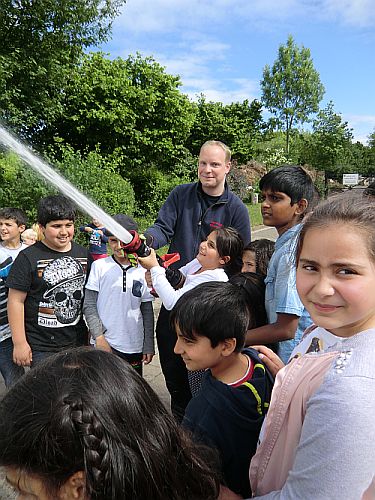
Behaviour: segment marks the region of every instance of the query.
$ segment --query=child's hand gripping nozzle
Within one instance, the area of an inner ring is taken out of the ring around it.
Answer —
[[[150,253],[150,249],[147,245],[143,236],[138,234],[135,230],[129,230],[128,232],[134,237],[130,242],[126,244],[122,242],[120,242],[122,249],[128,254],[134,253],[141,257],[147,257]]]
[[[183,274],[178,270],[168,268],[171,264],[180,260],[180,253],[172,253],[170,254],[166,254],[162,256],[157,256],[158,261],[160,266],[166,269],[165,275],[167,279],[174,289],[177,289],[181,287],[185,279]],[[157,297],[158,296],[155,290],[152,288],[150,292],[153,296]]]

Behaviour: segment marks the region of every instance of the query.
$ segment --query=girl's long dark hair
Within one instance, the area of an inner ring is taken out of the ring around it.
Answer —
[[[241,271],[242,263],[242,256],[244,245],[242,238],[236,229],[229,227],[222,227],[215,230],[216,236],[216,245],[219,256],[222,257],[228,256],[230,258],[228,262],[223,268],[229,277]]]
[[[169,500],[216,499],[219,492],[219,481],[211,452],[194,444],[179,428],[149,385],[125,362],[114,355],[101,351],[88,348],[81,348],[55,355],[31,370],[11,388],[0,403],[0,465],[14,467],[40,478],[52,498],[69,477],[79,470],[85,473],[87,498],[94,500],[133,500],[144,499]]]

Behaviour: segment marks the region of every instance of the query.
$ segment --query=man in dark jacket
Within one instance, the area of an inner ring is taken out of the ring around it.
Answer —
[[[245,245],[249,243],[251,238],[249,214],[247,209],[243,202],[230,190],[226,181],[226,175],[230,172],[231,160],[231,152],[226,145],[218,141],[207,141],[201,148],[199,157],[198,170],[198,182],[177,186],[170,194],[160,210],[156,222],[145,232],[149,245],[156,249],[169,244],[169,252],[179,252],[181,257],[176,267],[180,267],[195,258],[199,249],[199,245],[213,229],[223,226],[235,228],[241,235]],[[158,320],[156,331],[160,361],[167,387],[171,395],[171,403],[172,411],[178,420],[182,418],[186,406],[191,398],[186,369],[181,359],[172,352],[176,338],[169,328],[168,312],[162,307]]]

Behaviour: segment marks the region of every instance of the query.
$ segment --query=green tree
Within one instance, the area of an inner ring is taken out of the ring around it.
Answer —
[[[351,145],[350,151],[350,155],[348,155],[347,164],[351,167],[353,172],[357,172],[364,176],[375,177],[375,150],[368,146],[366,146],[360,142],[357,141]]]
[[[76,187],[92,199],[106,211],[111,214],[122,212],[130,214],[133,214],[136,206],[134,192],[130,182],[120,176],[117,172],[116,156],[114,156],[110,159],[104,157],[97,151],[90,151],[84,154],[74,151],[72,147],[61,146],[61,151],[59,155],[60,159],[52,159],[53,163],[63,176],[69,180]]]
[[[375,151],[375,129],[368,137],[368,144],[369,148],[374,149]]]
[[[286,45],[280,45],[277,58],[272,67],[266,65],[263,71],[263,78],[261,82],[262,102],[269,111],[276,116],[280,125],[286,132],[286,154],[289,155],[289,143],[291,130],[295,125],[309,121],[310,114],[318,112],[320,102],[324,94],[324,88],[320,80],[319,73],[315,70],[309,49],[303,46],[299,48],[294,42],[293,37],[289,35]]]
[[[114,152],[123,159],[120,173],[127,178],[132,178],[136,173],[137,168],[154,163],[160,170],[171,171],[185,152],[184,145],[194,118],[193,106],[185,95],[179,91],[180,81],[178,77],[167,74],[162,67],[151,58],[143,58],[139,55],[131,56],[125,60],[120,58],[111,61],[101,53],[93,53],[83,58],[81,64],[73,70],[70,81],[65,90],[64,112],[51,130],[51,135],[59,137],[76,149],[82,150],[97,150],[107,157]]]
[[[347,122],[343,122],[340,114],[335,113],[333,103],[331,100],[325,108],[318,113],[316,118],[313,123],[313,132],[309,137],[305,154],[305,158],[316,170],[325,170],[325,187],[327,192],[328,182],[328,176],[337,176],[342,173],[344,164],[347,167],[347,158],[350,157],[353,136],[352,131],[349,127]]]
[[[207,102],[204,95],[200,95],[196,107],[195,121],[191,129],[191,133],[186,145],[192,153],[197,156],[201,146],[206,140],[220,140],[230,147],[233,157],[240,163],[244,163],[253,157],[255,146],[259,138],[264,126],[261,112],[262,108],[261,103],[255,100],[250,103],[248,100],[241,102],[233,103],[226,105],[220,102]]]
[[[240,163],[245,163],[254,157],[254,153],[257,143],[260,139],[261,132],[264,128],[264,124],[262,116],[262,106],[259,101],[253,100],[250,104],[247,99],[241,103],[239,102],[229,104],[224,107],[224,116],[231,130],[231,136],[228,141],[234,158]]]
[[[72,69],[86,49],[108,39],[112,21],[119,11],[120,6],[127,0],[27,0],[0,0],[0,117],[21,135],[36,142],[42,140],[39,136],[51,122],[57,119],[62,110],[61,99],[64,93],[64,87]]]
[[[202,93],[194,105],[195,109],[195,115],[194,122],[187,140],[187,146],[194,156],[198,156],[202,144],[208,140],[220,140],[224,142],[229,146],[228,141],[228,137],[230,133],[230,128],[224,117],[223,104],[219,102],[206,101],[206,98]]]

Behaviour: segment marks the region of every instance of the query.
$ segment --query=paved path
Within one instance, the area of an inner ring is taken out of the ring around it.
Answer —
[[[152,362],[144,367],[144,377],[161,399],[168,409],[170,402],[169,394],[166,388],[163,376],[160,367],[158,354],[156,353]],[[268,238],[269,239],[275,240],[277,236],[277,232],[274,228],[270,228],[263,226],[259,226],[252,233],[252,239]],[[0,500],[10,500],[16,498],[10,491],[4,480],[3,476],[0,469]],[[160,299],[155,299],[154,306],[155,317],[157,317],[160,307]],[[5,391],[5,387],[1,378],[0,385],[0,397]]]
[[[258,240],[256,239],[266,238],[275,241],[278,235],[276,230],[274,227],[260,226],[253,230],[252,232],[252,240]]]

